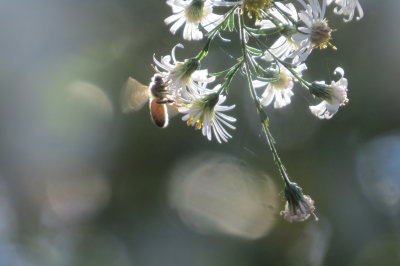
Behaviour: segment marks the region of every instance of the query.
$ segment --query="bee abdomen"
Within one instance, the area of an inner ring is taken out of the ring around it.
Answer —
[[[157,100],[153,99],[151,99],[150,102],[149,107],[150,105],[150,112],[153,122],[159,127],[164,128],[168,126],[168,116],[167,109],[165,104],[161,104],[157,103]]]

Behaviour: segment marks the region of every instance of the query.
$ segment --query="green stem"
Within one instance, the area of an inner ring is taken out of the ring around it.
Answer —
[[[239,14],[238,17],[241,43],[241,47],[243,56],[243,60],[250,92],[251,96],[255,102],[258,113],[259,114],[262,126],[264,132],[270,149],[273,155],[274,162],[277,166],[283,180],[287,186],[292,183],[282,162],[275,146],[275,142],[271,133],[269,129],[269,121],[268,117],[259,101],[258,97],[252,83],[252,75],[251,71],[247,52],[246,45],[244,38],[245,30],[243,19],[243,16]]]
[[[244,60],[243,59],[235,65],[231,67],[228,71],[228,72],[225,77],[225,79],[223,83],[219,92],[221,94],[224,89],[226,93],[231,83],[233,78],[237,72],[243,64]]]
[[[226,13],[224,18],[218,26],[217,26],[208,34],[207,41],[204,47],[196,57],[197,60],[200,61],[206,56],[207,56],[211,42],[213,39],[219,32],[226,21],[230,16],[236,9],[239,6],[235,6],[232,8]]]
[[[265,44],[259,41],[251,32],[247,31],[248,34],[255,39],[258,44],[264,46],[264,47],[269,54],[273,57],[275,61],[280,63],[282,65],[289,71],[293,74],[300,83],[307,88],[309,88],[310,85],[311,87],[311,83],[303,79],[293,68],[292,64],[290,64],[280,59],[273,54]],[[261,47],[260,48],[261,50]]]

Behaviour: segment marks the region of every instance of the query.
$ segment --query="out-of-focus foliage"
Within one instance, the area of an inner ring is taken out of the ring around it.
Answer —
[[[0,11],[0,85],[0,265],[183,265],[232,266],[241,265],[399,265],[400,243],[399,203],[400,169],[399,64],[400,60],[399,1],[363,1],[365,16],[362,21],[341,25],[340,34],[333,34],[338,51],[316,51],[306,76],[316,79],[329,75],[338,64],[344,67],[349,78],[349,103],[330,121],[319,121],[308,112],[308,104],[314,101],[305,93],[286,108],[280,110],[268,109],[272,130],[289,171],[316,202],[319,223],[310,220],[303,224],[289,224],[278,215],[285,203],[275,184],[279,177],[259,128],[257,117],[246,88],[246,81],[240,77],[234,81],[230,94],[238,105],[234,115],[240,118],[231,143],[221,145],[211,143],[176,117],[167,129],[161,130],[152,125],[147,109],[126,116],[120,113],[118,103],[120,89],[130,75],[146,84],[152,75],[152,55],[166,55],[179,40],[181,36],[172,36],[162,20],[171,13],[164,1],[106,0],[66,1],[43,0],[31,1],[2,0]],[[204,62],[212,73],[221,70],[236,47],[220,42]],[[201,42],[178,52],[178,57],[194,56]],[[332,22],[341,18],[331,17]]]

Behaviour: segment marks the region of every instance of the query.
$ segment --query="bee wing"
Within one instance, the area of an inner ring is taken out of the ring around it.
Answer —
[[[150,108],[150,112],[153,122],[159,127],[164,128],[168,126],[168,120],[169,122],[168,116],[168,112],[167,108],[165,104],[158,104],[156,100],[155,99],[151,99],[149,104]]]
[[[148,86],[142,84],[133,78],[129,77],[123,87],[121,91],[120,98],[121,109],[123,113],[128,113],[134,111],[140,110],[143,106],[148,100],[150,96],[149,94],[149,90]]]
[[[174,105],[167,105],[168,114],[169,118],[175,117],[178,113],[179,114],[178,108]]]

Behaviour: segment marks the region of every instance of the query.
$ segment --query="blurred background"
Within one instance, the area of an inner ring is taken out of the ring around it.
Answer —
[[[158,57],[169,54],[173,46],[182,40],[182,32],[173,37],[162,21],[172,12],[163,0],[103,0],[58,1],[52,0],[0,0],[0,7],[0,148],[0,265],[128,265],[151,266],[334,265],[400,265],[400,108],[399,102],[400,62],[400,2],[396,0],[378,1],[360,1],[366,14],[361,21],[344,24],[339,17],[329,16],[330,25],[339,30],[333,34],[338,51],[327,50],[314,52],[308,62],[307,80],[331,80],[336,66],[343,66],[349,81],[349,104],[341,109],[331,121],[320,121],[309,112],[308,106],[317,102],[297,85],[292,105],[280,110],[268,109],[280,153],[291,175],[315,201],[319,223],[311,219],[303,223],[289,224],[278,215],[284,207],[283,187],[258,124],[258,119],[243,77],[236,78],[227,101],[237,106],[232,115],[238,118],[232,140],[227,145],[210,142],[175,116],[168,128],[160,130],[151,123],[147,107],[136,113],[122,116],[118,104],[121,87],[130,75],[147,84],[153,73],[151,66],[153,53]],[[202,65],[216,73],[233,62],[229,55],[238,56],[238,46],[217,41]],[[184,43],[185,49],[177,49],[178,60],[195,55],[204,43]]]

